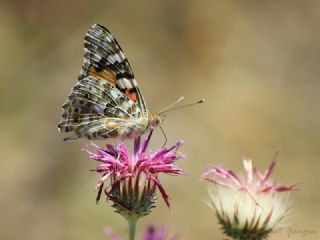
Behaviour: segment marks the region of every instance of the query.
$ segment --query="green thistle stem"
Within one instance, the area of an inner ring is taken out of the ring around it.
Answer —
[[[136,228],[137,220],[135,219],[130,219],[129,221],[128,219],[129,231],[129,240],[135,240]]]

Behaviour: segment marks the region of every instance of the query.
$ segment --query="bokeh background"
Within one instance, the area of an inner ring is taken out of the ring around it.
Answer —
[[[151,223],[168,226],[171,233],[179,233],[184,240],[205,239],[223,239],[215,218],[203,200],[207,198],[207,184],[199,180],[202,170],[209,164],[221,163],[236,170],[242,169],[241,156],[245,155],[255,160],[257,167],[266,169],[275,151],[280,150],[274,178],[283,183],[302,182],[300,190],[291,194],[293,213],[287,224],[297,232],[289,235],[285,232],[277,232],[269,239],[320,239],[319,215],[320,119],[319,105],[320,101],[320,2],[315,0],[299,1],[261,1],[213,0],[127,1],[75,0],[63,1],[21,0],[9,1],[1,0],[0,5],[0,121],[1,125],[0,200],[0,239],[5,240],[57,240],[108,239],[102,230],[107,226],[112,226],[117,234],[126,236],[126,222],[111,209],[108,203],[95,204],[96,193],[93,189],[98,176],[88,171],[96,165],[80,149],[88,142],[84,140],[71,143],[62,142],[63,136],[58,133],[56,126],[61,114],[61,107],[77,78],[83,59],[83,36],[93,23],[99,23],[109,28],[118,39],[128,58],[150,109],[156,111],[184,95],[186,103],[205,98],[204,104],[170,113],[163,126],[171,145],[178,137],[185,140],[183,151],[187,156],[187,160],[179,164],[190,174],[186,177],[173,177],[162,176],[163,183],[172,198],[171,213],[160,199],[153,214],[141,219],[137,235],[141,236],[144,227]],[[152,141],[153,148],[161,146],[165,140],[159,129]]]

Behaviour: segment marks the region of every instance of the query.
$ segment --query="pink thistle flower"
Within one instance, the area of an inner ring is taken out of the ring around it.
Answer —
[[[98,203],[103,189],[107,197],[111,200],[116,211],[122,215],[127,219],[137,219],[150,213],[155,203],[156,198],[155,195],[157,189],[159,190],[163,199],[168,207],[170,206],[169,201],[169,197],[157,176],[161,173],[172,175],[180,175],[186,173],[174,163],[178,160],[185,158],[178,150],[183,142],[179,139],[173,147],[164,146],[153,153],[148,153],[147,150],[152,134],[152,130],[145,141],[141,142],[141,136],[134,139],[134,153],[130,155],[129,150],[123,142],[116,146],[108,143],[105,148],[92,144],[96,148],[96,152],[92,152],[87,149],[85,149],[91,158],[99,162],[99,166],[94,171],[98,172],[101,176],[96,186],[98,190],[97,199]],[[110,184],[104,188],[107,179]]]
[[[202,176],[202,178],[215,184],[213,189],[210,190],[210,194],[211,200],[209,204],[214,210],[225,234],[234,239],[266,239],[275,227],[287,217],[289,210],[288,197],[281,193],[291,191],[296,189],[297,184],[279,185],[274,183],[271,178],[275,165],[275,160],[273,160],[267,170],[263,174],[254,168],[251,160],[244,159],[243,161],[245,172],[246,173],[244,179],[231,170],[221,166],[207,169]]]
[[[143,237],[143,240],[164,240],[169,239],[167,235],[168,235],[168,233],[167,229],[163,227],[161,228],[157,231],[154,225],[149,225],[146,230]],[[105,232],[111,240],[121,240],[123,239],[115,235],[110,227],[108,227]],[[171,236],[170,240],[177,240],[180,238],[176,235],[172,237]]]

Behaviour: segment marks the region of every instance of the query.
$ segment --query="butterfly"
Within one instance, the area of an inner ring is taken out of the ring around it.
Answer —
[[[84,39],[84,61],[76,84],[73,88],[67,100],[62,107],[63,109],[62,118],[58,125],[59,132],[72,133],[73,135],[66,137],[65,141],[75,140],[81,138],[94,139],[119,138],[124,139],[139,136],[155,127],[159,126],[162,120],[160,114],[148,111],[145,101],[140,91],[129,63],[116,39],[106,28],[98,24],[94,24],[89,29]]]

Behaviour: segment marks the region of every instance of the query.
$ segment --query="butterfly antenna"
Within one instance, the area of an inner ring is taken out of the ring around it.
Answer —
[[[184,98],[182,95],[181,97],[171,104],[167,106],[157,113],[159,114],[159,115],[165,112],[182,101],[184,100]]]
[[[160,115],[164,113],[165,113],[175,110],[184,108],[188,107],[205,102],[205,100],[203,99],[201,99],[196,102],[189,104],[187,104],[182,106],[172,107],[183,100],[183,97],[179,98],[181,99],[178,99],[175,103],[171,104],[167,107],[162,110],[158,113]]]
[[[166,145],[167,141],[167,137],[162,127],[160,125],[160,128],[165,138],[165,143],[164,141],[163,147]]]

